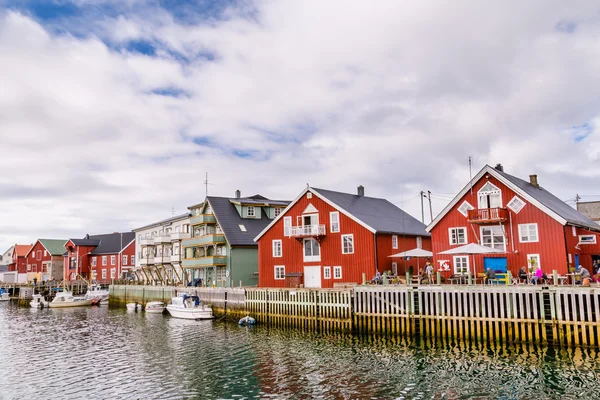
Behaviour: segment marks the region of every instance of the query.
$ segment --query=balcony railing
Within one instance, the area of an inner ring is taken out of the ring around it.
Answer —
[[[290,237],[309,237],[322,236],[326,234],[325,224],[317,224],[313,225],[296,226],[291,228],[291,232]]]
[[[186,267],[190,268],[197,267],[206,267],[222,265],[227,265],[227,256],[215,255],[217,256],[212,256],[202,257],[190,259],[182,259],[182,267]]]
[[[155,244],[164,243],[169,243],[171,240],[170,235],[166,233],[162,233],[155,237],[154,238],[154,242]]]
[[[185,247],[188,247],[196,245],[215,244],[221,243],[225,243],[225,236],[222,234],[213,233],[215,234],[209,234],[202,236],[192,238],[187,240],[183,243]]]
[[[216,219],[214,215],[210,214],[200,214],[202,215],[192,216],[190,219],[190,225],[211,224],[212,224],[216,223]]]
[[[188,239],[191,238],[191,233],[189,232],[172,232],[171,235],[171,241],[175,241],[184,239]]]
[[[154,244],[154,238],[143,238],[139,240],[141,246],[155,245]]]
[[[171,255],[170,258],[170,262],[173,263],[177,263],[181,262],[181,255]]]
[[[505,208],[486,208],[482,209],[474,209],[468,211],[468,218],[469,222],[476,224],[481,224],[498,223],[507,221],[509,217],[508,210]]]

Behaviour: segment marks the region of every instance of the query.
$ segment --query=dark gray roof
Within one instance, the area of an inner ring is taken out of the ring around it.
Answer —
[[[230,199],[231,202],[235,202],[240,203],[245,205],[248,204],[255,204],[260,205],[267,204],[271,206],[287,206],[289,203],[289,201],[275,200],[258,200],[254,199],[242,198],[238,199],[234,198],[235,199]]]
[[[76,246],[98,246],[93,250],[91,252],[91,254],[114,254],[118,253],[135,239],[135,232],[125,232],[123,233],[115,233],[99,235],[91,235],[83,239],[70,239]]]
[[[413,235],[428,237],[431,235],[425,231],[426,226],[422,223],[387,200],[383,199],[344,193],[329,190],[313,188],[313,190],[317,192],[367,225],[376,230],[377,233],[389,233]]]
[[[77,246],[98,246],[100,242],[99,240],[87,239],[69,239]]]
[[[261,207],[261,219],[241,218],[235,206],[231,201],[241,201],[245,203],[249,198],[233,199],[222,197],[213,197],[209,196],[207,199],[224,234],[227,240],[231,246],[258,246],[254,239],[264,228],[272,222],[265,213]],[[243,232],[238,225],[244,225],[246,232]]]
[[[506,172],[494,169],[495,172],[501,175],[524,192],[557,214],[564,219],[570,224],[589,228],[597,231],[600,230],[600,225],[581,213],[540,186],[539,188],[533,185],[529,182],[508,174]]]

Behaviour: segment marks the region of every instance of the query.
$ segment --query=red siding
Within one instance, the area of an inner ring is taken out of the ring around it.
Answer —
[[[564,229],[562,225],[522,197],[517,196],[526,202],[525,207],[517,214],[510,210],[509,214],[512,219],[512,228],[510,220],[503,225],[506,233],[506,254],[484,257],[506,257],[508,267],[515,276],[521,266],[527,266],[527,254],[540,254],[540,266],[544,272],[551,273],[554,268],[562,274],[567,272]],[[431,231],[432,237],[435,266],[439,267],[439,260],[449,260],[450,272],[444,275],[448,276],[454,272],[453,256],[438,255],[439,252],[458,246],[450,245],[449,228],[460,227],[467,227],[467,243],[477,243],[480,238],[480,225],[469,224],[466,217],[461,214],[458,209],[466,199],[473,207],[478,208],[477,191],[488,181],[498,187],[502,192],[502,204],[504,208],[513,199],[515,193],[492,176],[488,179],[484,175],[473,187],[473,191],[466,194],[458,202]],[[518,231],[518,224],[537,223],[538,229],[539,241],[534,243],[520,243]],[[470,256],[470,267],[473,272],[473,259],[478,273],[483,272],[484,256]]]
[[[88,255],[96,246],[76,246],[70,241],[64,246],[68,249],[68,254],[65,258],[64,265],[64,280],[72,280],[72,272],[82,276],[86,279],[90,279],[90,260]],[[77,263],[76,268],[70,269],[70,257],[76,257]],[[77,275],[74,279],[78,279]]]
[[[370,280],[376,273],[375,258],[375,242],[374,235],[368,230],[340,212],[340,233],[331,233],[330,226],[330,212],[338,211],[315,195],[308,199],[306,193],[285,215],[285,217],[292,217],[292,226],[298,226],[297,217],[302,215],[304,210],[311,204],[319,211],[319,224],[326,224],[326,234],[320,240],[321,262],[303,262],[303,243],[297,239],[284,236],[284,221],[283,217],[262,236],[258,242],[259,272],[259,287],[285,287],[287,281],[274,279],[274,266],[285,265],[285,273],[303,273],[305,266],[321,266],[321,285],[325,288],[332,288],[334,283],[349,282],[362,282],[363,271]],[[342,234],[354,234],[354,254],[342,254]],[[272,240],[282,240],[282,257],[272,257]],[[333,279],[333,266],[342,266],[342,279]],[[331,266],[331,279],[325,279],[323,275],[323,266]]]
[[[42,263],[45,262],[51,261],[52,257],[49,253],[46,252],[46,255],[44,255],[45,249],[41,242],[37,241],[29,253],[26,258],[26,265],[31,265],[31,270],[25,272],[30,272],[35,273],[42,272]]]
[[[115,279],[120,279],[123,268],[128,269],[132,268],[131,257],[135,255],[135,240],[125,247],[121,253],[105,254],[88,254],[95,249],[95,246],[75,246],[69,241],[66,246],[73,246],[73,251],[69,251],[67,257],[65,257],[65,272],[64,276],[66,280],[71,280],[71,274],[75,272],[86,279],[92,279],[92,271],[96,271],[96,280],[99,282],[107,282],[111,280],[111,269],[115,267]],[[69,269],[69,259],[74,256],[79,258],[77,268]],[[127,255],[127,264],[123,265],[122,255]],[[116,256],[115,265],[111,264],[111,256]],[[106,256],[106,265],[102,265],[102,257]],[[92,268],[92,259],[96,258],[96,266]],[[106,278],[102,278],[104,270]]]
[[[412,265],[416,274],[419,266],[422,267],[426,261],[425,259],[413,259],[406,261],[400,258],[390,258],[387,256],[417,248],[417,236],[408,236],[398,235],[398,249],[392,249],[392,235],[377,235],[377,254],[379,270],[381,272],[392,270],[392,263],[397,262],[397,271],[400,276],[404,275],[408,267]],[[428,237],[421,237],[423,249],[431,251],[432,247],[431,239]]]
[[[596,259],[600,259],[600,235],[596,232],[592,232],[586,229],[580,228],[575,228],[575,235],[573,235],[573,227],[568,225],[565,229],[565,235],[567,243],[567,253],[570,254],[571,262],[571,266],[576,267],[576,254],[579,259],[579,265],[581,265],[588,269],[591,274],[593,274],[592,263],[593,258]],[[596,235],[596,244],[579,244],[579,235]]]

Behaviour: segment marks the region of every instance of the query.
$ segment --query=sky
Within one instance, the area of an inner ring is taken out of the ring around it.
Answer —
[[[541,185],[572,205],[576,193],[585,201],[600,200],[600,5],[593,1],[544,0],[489,2],[474,1],[320,0],[210,0],[0,0],[0,252],[15,243],[32,243],[38,238],[63,238],[130,230],[183,212],[209,195],[232,196],[237,188],[245,195],[261,194],[272,199],[294,199],[307,185],[352,193],[362,184],[366,195],[385,198],[421,219],[420,190],[430,191],[434,217],[469,180],[468,156],[473,160],[473,175],[486,164],[502,163],[506,172],[526,179],[535,172]]]

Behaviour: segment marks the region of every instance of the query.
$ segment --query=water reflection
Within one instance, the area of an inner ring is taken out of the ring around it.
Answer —
[[[213,321],[191,321],[104,308],[43,309],[20,308],[13,304],[2,304],[0,308],[0,346],[2,357],[0,365],[0,398],[91,398],[171,399],[194,398],[250,398],[447,399],[490,398],[515,399],[596,398],[599,371],[597,351],[589,349],[556,349],[531,346],[504,346],[458,343],[442,343],[428,340],[340,335],[321,335],[297,331],[285,331],[258,326],[249,328]]]

